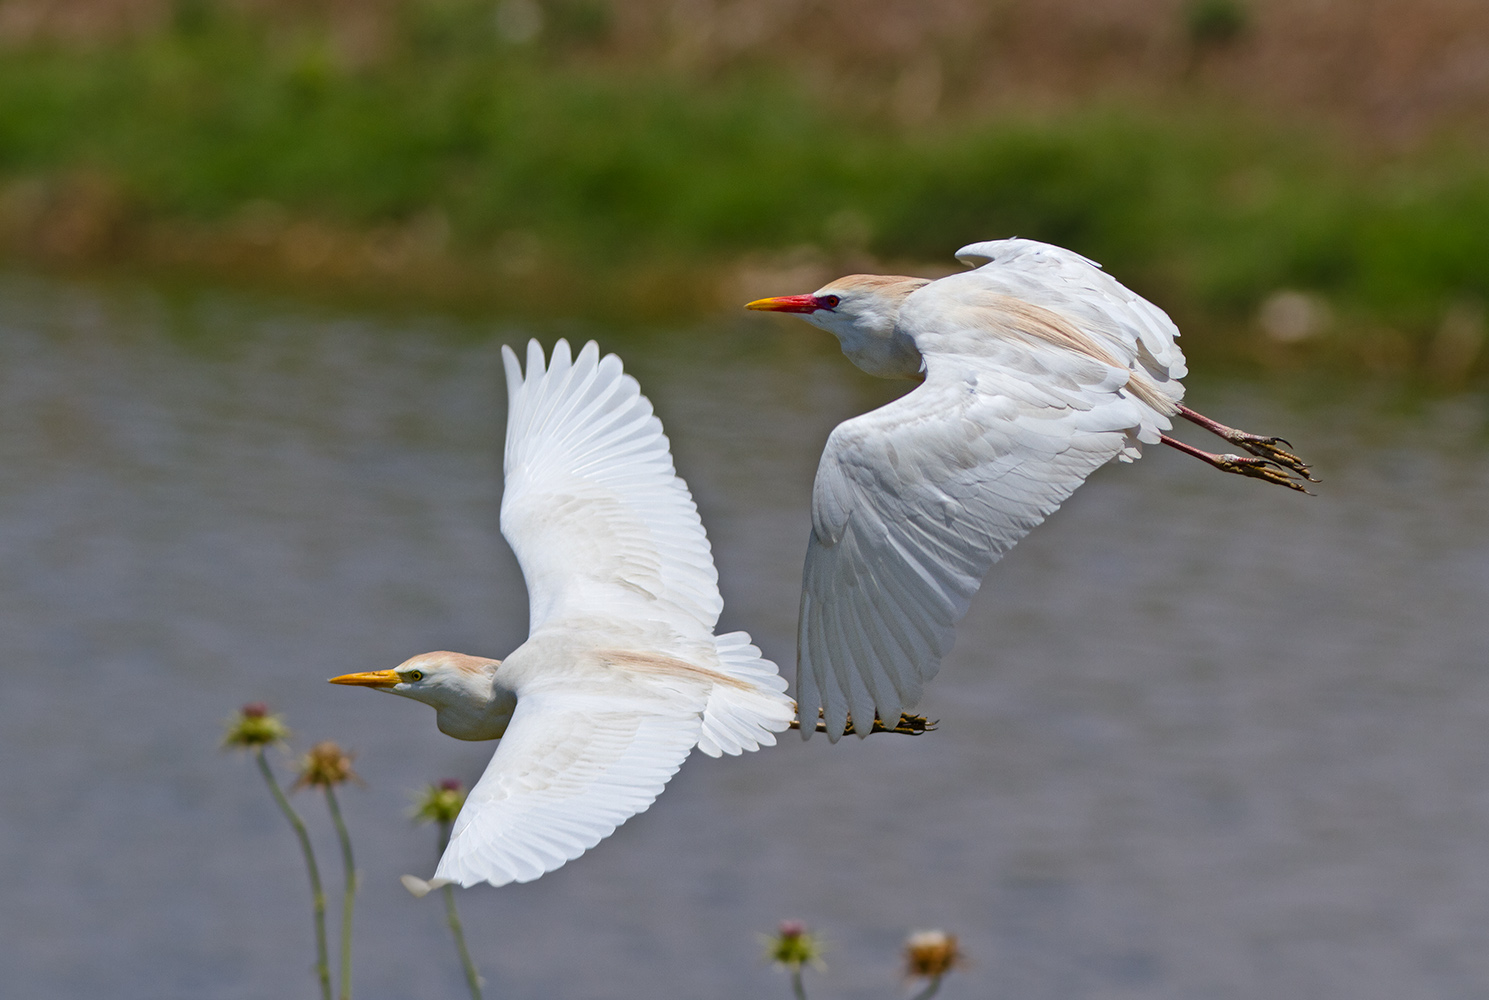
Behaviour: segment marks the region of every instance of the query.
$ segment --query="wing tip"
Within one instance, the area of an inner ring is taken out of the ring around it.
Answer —
[[[403,874],[399,879],[404,888],[416,898],[422,898],[434,890],[453,883],[450,879],[435,877],[427,881],[411,874]]]

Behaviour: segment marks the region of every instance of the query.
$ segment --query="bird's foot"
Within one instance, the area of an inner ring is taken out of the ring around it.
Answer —
[[[1293,446],[1283,438],[1258,435],[1231,429],[1231,433],[1221,436],[1253,455],[1271,462],[1310,482],[1317,483],[1321,481],[1311,475],[1311,469],[1302,459],[1287,449]]]
[[[1207,452],[1165,435],[1161,435],[1161,442],[1196,458],[1222,471],[1259,479],[1313,495],[1302,483],[1295,479],[1294,475],[1303,475],[1311,482],[1318,482],[1306,474],[1306,466],[1301,474],[1277,460],[1269,457],[1256,457],[1248,458],[1233,454],[1216,454]]]
[[[937,729],[938,721],[929,721],[924,716],[902,713],[894,726],[886,726],[876,713],[869,733],[896,733],[908,735],[918,735]],[[853,723],[850,717],[847,732],[852,732]]]
[[[1280,437],[1253,434],[1229,427],[1184,406],[1180,405],[1179,410],[1180,415],[1255,456],[1266,460],[1309,482],[1316,483],[1320,481],[1311,475],[1311,467],[1289,449],[1293,447],[1290,442]],[[1290,482],[1285,485],[1301,489],[1297,484]]]
[[[938,721],[928,721],[924,716],[902,713],[894,726],[886,726],[876,713],[869,734],[882,733],[895,733],[907,735],[917,735],[936,730]],[[819,709],[818,717],[814,732],[827,732],[822,710]],[[844,731],[844,736],[857,733],[851,715],[847,720]],[[800,721],[794,718],[790,724],[789,729],[800,729]]]
[[[1209,463],[1222,471],[1259,479],[1313,495],[1305,486],[1294,478],[1289,469],[1277,461],[1266,457],[1258,457],[1248,458],[1232,454],[1212,455]],[[1300,474],[1306,476],[1306,466]],[[1309,476],[1309,482],[1318,482]]]

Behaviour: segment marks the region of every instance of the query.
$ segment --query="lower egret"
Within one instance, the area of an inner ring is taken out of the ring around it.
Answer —
[[[393,669],[338,676],[332,683],[366,686],[430,704],[441,732],[465,740],[500,740],[488,767],[467,798],[432,880],[404,879],[415,892],[453,882],[463,886],[530,881],[580,855],[652,803],[695,746],[713,757],[772,745],[795,715],[785,682],[744,632],[714,634],[722,603],[709,544],[686,484],[675,473],[661,423],[615,354],[601,358],[593,341],[572,358],[568,344],[560,339],[547,366],[537,341],[529,342],[525,377],[515,353],[503,347],[509,401],[500,528],[519,561],[529,594],[529,638],[502,661],[447,651],[415,656]]]

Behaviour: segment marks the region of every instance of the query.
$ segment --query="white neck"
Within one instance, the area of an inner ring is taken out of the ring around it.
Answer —
[[[437,724],[440,731],[454,738],[473,741],[498,739],[504,734],[518,702],[514,693],[493,683],[487,698],[479,702],[471,700],[453,700],[443,705],[436,704]]]

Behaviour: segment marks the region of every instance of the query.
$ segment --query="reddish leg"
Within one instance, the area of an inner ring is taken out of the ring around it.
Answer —
[[[1260,479],[1313,495],[1303,485],[1293,479],[1286,468],[1269,458],[1246,458],[1232,454],[1216,454],[1207,452],[1165,435],[1160,435],[1162,443],[1194,457],[1222,471]]]
[[[1254,455],[1268,460],[1311,482],[1320,482],[1311,475],[1310,467],[1297,456],[1280,446],[1293,447],[1285,439],[1252,434],[1224,425],[1181,404],[1177,409],[1181,416]]]

